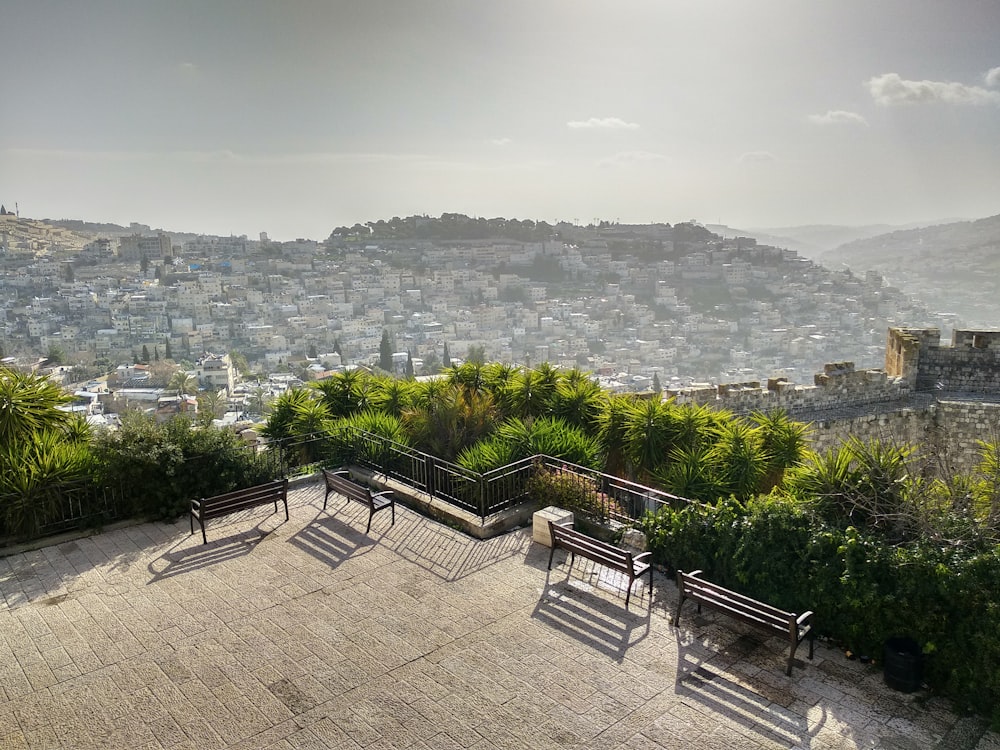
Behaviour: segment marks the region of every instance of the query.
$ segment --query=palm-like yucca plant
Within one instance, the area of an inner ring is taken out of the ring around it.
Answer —
[[[403,412],[402,419],[415,447],[445,460],[452,460],[465,448],[481,439],[491,431],[496,421],[496,411],[492,398],[486,392],[476,393],[439,381],[430,381],[427,385],[438,383],[435,387],[422,389],[414,398],[414,405]]]
[[[764,450],[771,459],[762,488],[765,492],[780,485],[787,470],[800,464],[805,458],[808,452],[808,437],[810,429],[809,425],[792,420],[785,410],[778,409],[768,413],[754,412],[750,417],[757,425],[761,433]]]
[[[414,386],[412,381],[391,377],[384,377],[375,380],[371,401],[372,408],[398,418],[411,405],[414,394]]]
[[[36,533],[39,526],[51,515],[60,498],[62,488],[67,484],[88,478],[92,474],[93,463],[88,444],[67,440],[61,431],[53,429],[34,432],[30,439],[16,442],[4,443],[0,453],[0,536],[28,537]]]
[[[472,394],[479,394],[485,390],[487,382],[487,366],[483,363],[475,361],[468,361],[449,369],[446,373],[446,379],[452,385]]]
[[[261,434],[268,439],[276,441],[288,440],[294,434],[293,423],[299,405],[315,400],[315,391],[307,388],[299,388],[285,391],[268,405],[269,415]]]
[[[719,477],[726,493],[735,495],[739,500],[744,500],[761,491],[763,483],[771,463],[771,458],[764,446],[762,434],[759,429],[741,419],[732,419],[721,429],[718,439],[709,451],[711,462],[716,468]]]
[[[582,428],[590,432],[596,432],[598,419],[607,398],[605,393],[598,384],[587,378],[561,381],[554,396],[552,410],[554,415],[563,419],[568,423]]]
[[[367,407],[373,394],[369,383],[371,376],[364,370],[356,368],[337,373],[329,378],[312,382],[307,386],[319,392],[321,400],[325,402],[332,417],[343,417]]]
[[[676,430],[675,442],[680,447],[690,450],[695,450],[712,442],[720,425],[732,416],[727,412],[715,411],[704,405],[692,404],[675,405],[674,412],[674,418]]]
[[[657,485],[674,495],[704,502],[713,502],[725,494],[723,485],[717,473],[710,447],[704,444],[698,444],[692,447],[677,446],[670,452],[669,461],[654,474]]]
[[[501,397],[502,410],[505,415],[525,419],[530,419],[550,413],[558,381],[557,371],[546,363],[538,369],[519,372],[503,389]]]
[[[484,377],[485,385],[494,398],[494,400],[498,400],[504,389],[516,376],[520,370],[519,366],[508,363],[494,362],[486,365],[484,371]]]
[[[671,449],[675,443],[677,434],[677,427],[671,402],[664,402],[658,399],[640,399],[632,402],[625,415],[624,430],[624,451],[639,481],[648,480],[665,462]]]
[[[32,435],[62,426],[69,420],[69,414],[56,408],[71,401],[72,397],[64,393],[60,387],[46,377],[0,368],[0,445],[8,446],[20,441],[28,440]]]
[[[808,452],[803,462],[789,471],[786,476],[785,487],[802,502],[813,503],[821,510],[832,508],[842,511],[849,507],[849,499],[854,489],[856,481],[851,450],[842,447],[822,453]]]
[[[399,417],[379,410],[368,409],[338,420],[330,428],[333,438],[333,456],[336,464],[341,465],[357,460],[361,460],[384,470],[391,470],[400,458],[398,448],[409,445],[409,437]]]
[[[597,436],[606,459],[605,471],[610,474],[624,477],[627,471],[627,459],[625,449],[626,418],[632,407],[632,398],[621,395],[613,395],[607,398],[603,408],[598,415],[596,424]]]
[[[980,455],[980,460],[974,474],[974,488],[973,495],[975,502],[974,510],[979,518],[985,523],[986,527],[995,533],[1000,531],[1000,442],[979,441]]]

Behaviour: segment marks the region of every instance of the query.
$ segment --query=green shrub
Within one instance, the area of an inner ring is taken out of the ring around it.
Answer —
[[[182,416],[161,424],[144,415],[136,414],[124,419],[120,430],[98,434],[92,444],[100,482],[121,487],[131,515],[159,519],[174,518],[188,511],[192,499],[210,496],[260,483],[282,475],[277,453],[257,454],[245,446],[235,434],[228,430],[194,425]]]
[[[664,508],[641,522],[656,560],[671,568],[702,569],[707,579],[791,611],[814,610],[817,630],[851,650],[879,658],[886,638],[903,635],[914,638],[925,650],[925,679],[933,688],[954,699],[961,709],[974,709],[987,715],[1000,727],[1000,593],[1000,548],[936,543],[928,538],[892,546],[878,532],[831,525],[809,505],[786,495],[775,494],[741,503],[731,498],[713,506],[692,504],[681,509]]]
[[[624,515],[623,511],[614,499],[600,491],[597,482],[589,477],[577,473],[536,466],[528,482],[528,494],[540,507],[552,505],[578,513],[600,522],[604,522],[613,514]]]

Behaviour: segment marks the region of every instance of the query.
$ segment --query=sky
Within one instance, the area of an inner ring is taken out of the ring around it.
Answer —
[[[628,223],[698,221],[747,228],[817,224],[930,223],[945,217],[979,218],[1000,213],[1000,3],[995,0],[510,0],[498,2],[471,0],[169,0],[4,0],[0,5],[0,202],[30,218],[75,218],[210,234],[325,239],[336,226],[416,214],[458,213],[588,223],[596,219]]]

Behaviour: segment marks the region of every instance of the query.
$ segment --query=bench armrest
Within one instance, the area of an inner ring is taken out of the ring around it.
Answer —
[[[391,495],[393,494],[393,492],[389,490],[385,490],[387,491],[383,491],[372,493],[370,494],[373,498],[382,496]]]
[[[642,562],[648,558],[652,556],[652,552],[649,551],[633,556],[633,562]]]
[[[810,611],[806,611],[798,616],[797,621],[796,620],[798,626],[803,625],[807,621],[812,618],[814,612]]]

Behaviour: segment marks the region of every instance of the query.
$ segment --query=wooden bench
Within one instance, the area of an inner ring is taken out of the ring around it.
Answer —
[[[326,486],[323,509],[326,509],[329,496],[331,492],[361,503],[367,506],[369,511],[368,525],[365,534],[369,534],[373,516],[381,510],[391,509],[393,526],[395,521],[394,498],[392,492],[388,491],[372,493],[370,489],[353,481],[348,471],[344,470],[332,471],[324,469],[322,471]]]
[[[698,570],[687,574],[678,569],[677,576],[679,599],[672,625],[678,626],[681,608],[685,600],[689,598],[697,602],[699,613],[703,604],[733,618],[774,634],[781,634],[787,638],[790,646],[786,674],[791,675],[796,649],[805,637],[809,637],[809,660],[813,658],[814,637],[811,621],[813,614],[810,610],[799,615],[784,611],[707,581],[699,577],[702,571]]]
[[[567,526],[560,525],[548,520],[551,543],[551,548],[548,566],[550,571],[554,553],[557,547],[569,551],[571,555],[570,564],[571,569],[577,553],[601,565],[623,573],[628,576],[629,580],[625,604],[627,610],[634,581],[648,571],[649,577],[650,600],[652,596],[653,578],[652,565],[644,561],[652,555],[649,551],[633,556],[632,552],[588,536]]]
[[[286,521],[289,520],[287,497],[287,479],[279,479],[268,483],[234,491],[207,498],[192,500],[190,514],[191,533],[194,534],[194,521],[198,520],[203,536],[203,543],[207,544],[205,529],[205,522],[210,519],[220,517],[268,503],[274,502],[274,512],[277,513],[279,499],[284,505]]]

